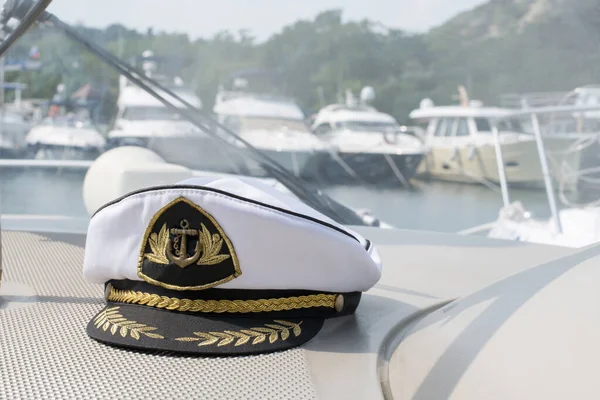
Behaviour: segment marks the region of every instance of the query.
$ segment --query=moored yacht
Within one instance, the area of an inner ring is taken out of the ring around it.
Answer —
[[[76,105],[71,99],[66,97],[65,84],[60,84],[54,97],[49,103],[47,117],[31,129],[25,138],[27,157],[35,159],[51,160],[56,159],[93,160],[104,151],[106,142],[104,137],[93,123],[90,117],[90,111],[86,103]]]
[[[330,155],[319,164],[320,174],[326,176],[335,181],[358,179],[374,183],[391,180],[407,184],[414,175],[426,151],[421,141],[413,134],[408,133],[406,127],[401,127],[392,115],[381,112],[366,103],[370,91],[362,89],[361,104],[356,104],[351,100],[347,100],[345,104],[332,104],[321,109],[315,118],[312,127],[317,136],[328,143],[333,149]]]
[[[420,108],[412,111],[409,116],[414,122],[427,124],[425,139],[429,152],[419,170],[419,174],[437,179],[462,182],[496,183],[500,181],[495,144],[494,126],[498,134],[499,143],[502,151],[507,183],[527,186],[542,187],[543,174],[538,155],[538,145],[534,136],[523,129],[520,117],[510,117],[515,111],[508,109],[493,107],[485,107],[479,102],[474,101],[453,106],[435,106],[428,98],[421,102]],[[547,151],[551,172],[555,179],[571,189],[577,189],[577,180],[572,179],[572,172],[580,169],[587,155],[582,151],[570,151],[570,148],[579,142],[580,138],[568,135],[551,135],[544,138],[543,145]]]
[[[117,103],[118,110],[115,121],[107,136],[107,148],[113,148],[123,146],[137,146],[149,148],[157,153],[168,162],[184,163],[188,168],[205,168],[228,172],[231,166],[231,162],[225,161],[229,157],[226,150],[220,147],[218,143],[188,121],[182,118],[178,112],[169,108],[150,94],[131,83],[125,76],[121,76],[119,81],[120,91]],[[185,102],[198,109],[202,109],[202,101],[191,89],[185,86],[181,78],[164,76],[156,73],[157,65],[153,60],[153,52],[146,51],[143,56],[150,61],[143,62],[144,74],[150,76]],[[172,96],[157,90],[161,95],[171,100],[173,105],[184,110],[186,105]]]
[[[315,136],[306,125],[304,114],[298,105],[291,99],[285,97],[243,92],[218,93],[214,110],[223,124],[234,131],[237,135],[298,176],[306,176],[306,168],[310,161],[320,158],[323,154],[327,154],[324,143]]]
[[[84,119],[78,119],[72,116],[60,116],[55,118],[47,118],[39,124],[32,128],[25,139],[29,157],[36,159],[58,159],[81,160],[94,160],[104,149],[105,143],[105,139],[89,121]]]

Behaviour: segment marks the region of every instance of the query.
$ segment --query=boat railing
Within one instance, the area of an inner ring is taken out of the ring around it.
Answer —
[[[585,106],[551,106],[531,108],[524,108],[512,110],[508,115],[491,119],[492,125],[492,131],[494,138],[494,143],[501,190],[503,201],[505,207],[509,206],[510,200],[502,151],[498,129],[498,121],[511,118],[523,118],[528,117],[530,120],[537,147],[548,202],[553,220],[558,233],[562,233],[562,227],[558,211],[556,195],[548,161],[548,156],[544,145],[544,141],[539,122],[539,116],[550,114],[575,113],[580,113],[600,110],[600,105],[591,106],[587,105]]]
[[[533,93],[508,93],[500,96],[500,107],[513,109],[528,108],[535,108],[553,106],[561,104],[564,100],[571,92],[535,92]]]

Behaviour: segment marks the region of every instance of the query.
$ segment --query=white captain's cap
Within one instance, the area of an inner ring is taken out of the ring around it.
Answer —
[[[318,212],[293,197],[252,179],[229,178],[201,179],[195,178],[170,186],[148,188],[129,194],[104,206],[95,213],[89,224],[84,263],[84,277],[90,282],[105,284],[107,305],[87,326],[88,335],[100,341],[121,346],[205,354],[251,354],[285,349],[305,343],[317,334],[325,318],[351,314],[359,304],[361,293],[372,287],[381,277],[380,257],[369,241]]]

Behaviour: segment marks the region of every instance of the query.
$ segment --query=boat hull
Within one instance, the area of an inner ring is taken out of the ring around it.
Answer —
[[[460,147],[432,147],[425,159],[417,171],[419,177],[431,178],[449,181],[477,183],[484,181],[498,183],[500,180],[494,145],[486,144],[475,147],[468,146]],[[502,152],[507,182],[513,186],[544,187],[544,179],[536,142],[532,140],[512,143],[502,144]],[[578,186],[578,178],[575,173],[590,162],[589,158],[594,156],[599,149],[596,145],[589,147],[582,151],[565,152],[565,150],[578,139],[572,138],[545,138],[544,143],[551,172],[556,183],[562,182],[565,190],[576,190]]]
[[[0,159],[15,159],[22,158],[25,153],[26,153],[26,149],[24,147],[20,148],[14,146],[8,145],[3,146],[1,142],[0,145]]]
[[[300,150],[280,150],[282,151],[263,149],[259,150],[285,168],[296,176],[301,177],[305,176],[307,167],[312,161],[317,160],[322,156],[321,153],[309,150],[304,151]],[[256,174],[260,176],[260,173]]]
[[[91,147],[78,147],[49,145],[28,145],[26,151],[27,158],[41,160],[87,160],[91,161],[96,159],[102,152],[102,149]]]
[[[228,146],[218,144],[215,140],[209,137],[201,135],[183,135],[181,136],[170,136],[146,138],[133,136],[131,137],[119,137],[118,140],[114,139],[109,139],[109,149],[122,146],[137,146],[147,148],[157,154],[167,162],[174,164],[181,165],[194,170],[206,170],[227,173],[239,173],[244,167],[241,157],[234,150]]]
[[[150,142],[148,147],[168,162],[181,165],[191,169],[231,173],[236,172],[239,166],[239,156],[228,146],[220,145],[212,138],[198,135],[197,137],[175,137],[155,138]]]
[[[424,156],[420,153],[395,154],[379,153],[360,153],[339,152],[331,154],[326,153],[316,162],[310,172],[311,179],[324,180],[333,183],[371,183],[376,184],[385,183],[402,184],[409,183],[415,174]]]
[[[167,137],[154,137],[149,140],[144,141],[134,137],[129,138],[121,137],[118,142],[110,140],[110,148],[126,145],[135,145],[147,148],[155,152],[167,162],[184,166],[191,169],[200,170],[205,170],[223,173],[232,173],[250,176],[265,176],[266,172],[255,162],[247,156],[248,150],[236,151],[232,145],[221,145],[212,138],[203,136],[184,136],[176,137],[171,136]],[[263,153],[297,176],[304,176],[304,171],[311,161],[319,158],[319,153],[312,150],[280,150],[257,148]]]

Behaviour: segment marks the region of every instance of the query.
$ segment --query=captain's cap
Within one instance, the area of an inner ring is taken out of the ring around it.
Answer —
[[[305,343],[316,335],[327,318],[352,314],[358,306],[361,295],[379,280],[381,273],[380,257],[370,242],[296,199],[254,179],[232,178],[202,179],[194,178],[172,186],[154,187],[131,193],[102,207],[92,216],[88,230],[83,271],[86,281],[105,285],[106,306],[88,323],[87,334],[100,342],[133,348],[213,355],[233,355],[263,353],[291,348]]]

